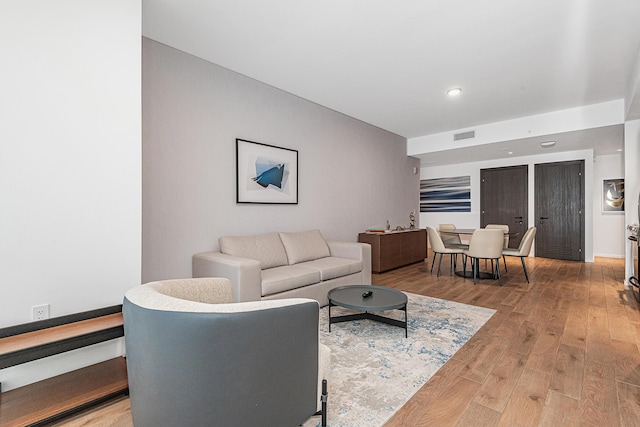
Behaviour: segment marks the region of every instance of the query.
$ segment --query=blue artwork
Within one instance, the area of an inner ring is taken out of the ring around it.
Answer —
[[[285,163],[274,164],[266,159],[258,158],[255,164],[256,172],[257,176],[251,179],[264,188],[267,188],[270,184],[282,190],[285,174]]]
[[[420,212],[471,212],[470,176],[459,176],[446,178],[428,179],[420,181]]]
[[[298,151],[240,139],[238,138],[236,142],[236,203],[289,204],[298,204]]]

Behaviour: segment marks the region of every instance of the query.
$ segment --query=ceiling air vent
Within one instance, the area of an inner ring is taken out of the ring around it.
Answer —
[[[475,131],[468,131],[470,132],[466,132],[455,134],[454,135],[454,141],[462,140],[465,139],[474,138],[475,136]]]

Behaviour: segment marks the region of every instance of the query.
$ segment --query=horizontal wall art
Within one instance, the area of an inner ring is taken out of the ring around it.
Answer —
[[[420,181],[420,212],[471,212],[470,176],[459,176],[446,178],[428,179]]]
[[[237,203],[288,204],[298,204],[298,151],[240,139],[236,139],[236,168],[237,172],[236,183]]]
[[[624,179],[620,178],[621,179],[603,179],[602,208],[603,213],[607,213],[624,212]]]

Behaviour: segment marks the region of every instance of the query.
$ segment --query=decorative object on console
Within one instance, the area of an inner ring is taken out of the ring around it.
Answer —
[[[410,224],[409,229],[413,230],[414,229],[415,229],[416,220],[415,215],[415,210],[411,210],[409,216]]]
[[[236,139],[236,185],[237,203],[288,204],[298,204],[298,151],[240,139]]]

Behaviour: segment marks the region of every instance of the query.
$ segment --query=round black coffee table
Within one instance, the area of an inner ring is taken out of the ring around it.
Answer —
[[[403,292],[393,289],[379,286],[365,285],[352,285],[335,288],[328,292],[329,308],[329,332],[331,332],[331,324],[348,321],[364,319],[368,319],[400,327],[405,329],[405,337],[408,337],[407,320],[407,296]],[[370,312],[377,312],[396,309],[404,311],[404,321],[386,317]],[[363,312],[354,314],[337,316],[331,317],[331,307],[336,306]]]

